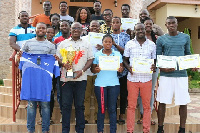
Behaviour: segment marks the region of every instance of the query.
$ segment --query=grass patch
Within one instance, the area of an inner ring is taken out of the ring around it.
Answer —
[[[3,86],[4,85],[3,80],[4,79],[0,79],[0,86]]]
[[[199,88],[200,90],[200,81],[198,80],[189,80],[189,88],[191,89],[195,88]]]

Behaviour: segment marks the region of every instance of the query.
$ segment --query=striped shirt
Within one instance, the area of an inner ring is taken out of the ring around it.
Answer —
[[[130,66],[132,66],[134,58],[151,59],[156,59],[156,47],[155,43],[151,41],[148,39],[140,46],[139,42],[135,39],[130,40],[125,46],[124,55],[125,57],[129,57]],[[130,72],[129,71],[127,78],[129,81],[134,82],[147,82],[151,80],[152,78],[152,74],[138,73],[134,73],[132,76]]]
[[[20,23],[19,25],[15,27],[10,30],[9,36],[15,36],[16,38],[16,42],[20,47],[21,48],[23,44],[24,43],[28,40],[34,38],[36,35],[35,31],[35,27],[32,27],[29,23],[27,28],[23,28]]]
[[[156,43],[157,45],[157,50],[156,48],[157,55],[174,56],[182,56],[189,55],[191,54],[190,49],[190,39],[189,35],[180,32],[175,36],[171,36],[168,34],[163,35],[158,38]],[[161,76],[172,77],[187,77],[187,71],[185,70],[179,70],[179,69],[172,72],[165,72],[161,71],[160,74]],[[179,68],[178,66],[177,68]]]
[[[21,51],[32,54],[55,54],[56,52],[55,45],[48,41],[49,40],[41,41],[36,40],[36,38],[32,38],[34,39],[31,39],[25,42],[26,43],[22,46]]]

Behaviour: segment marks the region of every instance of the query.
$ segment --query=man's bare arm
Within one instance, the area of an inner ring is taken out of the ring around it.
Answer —
[[[16,44],[16,37],[14,36],[10,36],[9,39],[9,44],[14,50],[19,51],[20,51],[20,46]]]

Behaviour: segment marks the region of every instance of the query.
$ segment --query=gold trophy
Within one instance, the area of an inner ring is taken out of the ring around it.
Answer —
[[[65,48],[61,49],[60,50],[61,56],[63,57],[62,62],[63,63],[67,64],[65,63],[67,63],[72,66],[72,65],[75,60],[75,64],[77,64],[79,59],[80,59],[81,56],[82,58],[83,52],[84,51],[75,51],[71,43],[70,47],[67,48],[67,51]],[[76,74],[75,76],[76,72],[75,74],[72,69],[68,70],[67,69],[66,78],[75,78]]]

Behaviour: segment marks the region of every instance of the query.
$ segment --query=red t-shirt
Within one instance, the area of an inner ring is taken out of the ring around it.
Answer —
[[[64,36],[61,36],[59,37],[54,40],[55,44],[57,44],[65,40],[66,39],[62,37]],[[70,35],[68,39],[72,36]]]

